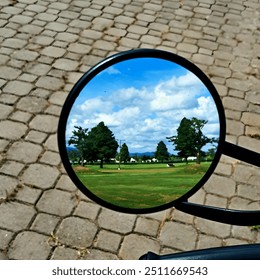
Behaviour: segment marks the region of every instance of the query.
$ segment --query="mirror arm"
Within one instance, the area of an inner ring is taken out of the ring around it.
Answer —
[[[260,224],[260,211],[244,211],[220,208],[216,207],[197,204],[193,203],[185,202],[180,202],[175,205],[176,209],[183,212],[202,218],[217,222],[241,226],[252,226]]]
[[[224,142],[223,149],[223,154],[237,159],[256,166],[260,167],[260,154],[251,150],[236,145],[228,142]]]
[[[227,224],[231,224],[241,226],[253,226],[260,223],[260,211],[250,211],[227,209],[197,204],[186,201],[181,201],[183,202],[176,203],[175,206],[176,209],[186,213],[206,219]],[[251,150],[244,148],[228,142],[224,142],[222,153],[226,155],[256,166],[260,167],[260,154]]]

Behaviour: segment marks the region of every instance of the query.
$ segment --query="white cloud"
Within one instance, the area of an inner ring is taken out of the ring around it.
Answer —
[[[121,74],[121,72],[113,66],[112,66],[108,68],[102,73],[106,73],[110,75],[119,74]]]
[[[130,107],[126,108],[123,108],[123,109],[116,112],[106,113],[100,113],[94,114],[94,117],[95,121],[97,124],[102,121],[108,126],[118,126],[130,123],[137,119],[140,113],[140,109],[137,107]]]
[[[197,105],[197,101],[194,97],[200,92],[202,84],[200,80],[193,74],[189,72],[185,76],[175,77],[175,76],[168,80],[160,82],[154,89],[154,98],[150,104],[151,110],[158,111],[168,111],[170,110],[186,108],[186,109],[193,108]]]
[[[97,124],[103,121],[106,125],[110,127],[119,126],[121,124],[120,119],[119,120],[116,116],[115,118],[115,114],[105,114],[101,113],[99,114],[95,114],[95,123]]]
[[[87,99],[83,104],[74,104],[67,128],[68,132],[67,135],[70,135],[74,125],[81,125],[82,127],[90,129],[102,121],[111,129],[114,134],[116,139],[120,139],[128,145],[130,152],[134,152],[155,151],[158,142],[163,141],[169,148],[173,145],[168,143],[166,137],[176,135],[176,131],[182,118],[185,117],[190,118],[195,117],[209,121],[205,126],[203,132],[210,137],[217,137],[219,129],[217,111],[213,99],[205,94],[205,88],[197,77],[191,73],[186,73],[188,74],[178,77],[173,76],[170,80],[160,81],[152,88],[148,88],[144,82],[143,87],[135,87],[133,83],[128,88],[127,86],[119,88],[106,95],[99,95],[95,98]],[[114,74],[118,74],[114,69],[110,69]]]
[[[195,75],[191,72],[187,72],[187,74],[179,77],[180,78],[177,78],[176,86],[177,85],[179,87],[191,87],[199,85],[201,85],[201,82],[196,75]]]
[[[211,138],[212,137],[218,138],[219,136],[219,124],[217,123],[207,123],[204,127],[202,131],[203,131],[204,134]]]
[[[218,123],[219,121],[218,115],[216,111],[216,106],[213,99],[209,96],[208,97],[202,96],[197,99],[198,101],[198,107],[195,108],[191,111],[194,116],[200,119],[204,119],[209,121],[208,122],[214,123]]]
[[[140,130],[142,132],[149,132],[160,131],[161,129],[161,121],[160,119],[156,119],[148,118],[143,121],[143,125]]]
[[[189,92],[182,91],[178,92],[167,93],[166,91],[156,89],[155,94],[155,98],[151,101],[150,106],[151,110],[156,111],[166,111],[184,108],[191,108],[197,105],[197,101],[189,96]]]
[[[66,137],[67,141],[71,136],[73,136],[72,130],[73,132],[74,128],[74,127],[79,125],[78,120],[78,116],[73,116],[68,123],[66,131]]]
[[[98,97],[96,98],[87,99],[83,104],[79,105],[79,110],[86,115],[91,114],[98,111],[99,112],[111,112],[113,108],[114,104],[110,101],[104,100],[100,97]]]
[[[114,105],[119,106],[125,107],[130,105],[131,106],[137,106],[141,108],[141,107],[146,105],[147,103],[152,97],[145,87],[140,89],[133,87],[122,88],[112,93],[109,99]]]

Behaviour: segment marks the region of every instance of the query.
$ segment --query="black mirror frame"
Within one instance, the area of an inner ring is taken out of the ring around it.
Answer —
[[[93,67],[86,73],[81,78],[73,87],[64,103],[61,113],[58,126],[58,146],[63,164],[68,174],[74,183],[84,194],[97,203],[107,208],[124,213],[140,214],[144,214],[161,211],[173,207],[179,210],[196,216],[224,223],[243,225],[255,225],[260,219],[260,211],[247,211],[231,210],[190,203],[188,202],[188,198],[198,191],[207,181],[214,171],[219,161],[222,154],[230,156],[255,165],[259,167],[260,161],[260,155],[257,153],[232,144],[225,141],[226,131],[226,120],[223,106],[217,90],[207,76],[195,65],[186,59],[175,54],[161,50],[147,49],[137,49],[115,54],[103,60]],[[67,154],[65,134],[68,116],[76,99],[86,84],[102,71],[115,64],[123,61],[137,58],[156,58],[166,60],[182,66],[197,76],[206,87],[211,94],[215,102],[219,115],[220,127],[219,144],[213,161],[209,168],[201,180],[189,191],[186,194],[172,202],[151,208],[141,209],[130,209],[114,205],[101,199],[88,190],[78,178],[72,168]]]

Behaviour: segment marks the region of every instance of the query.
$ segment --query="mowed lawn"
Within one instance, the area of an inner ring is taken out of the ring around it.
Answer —
[[[175,167],[167,167],[166,164],[121,164],[121,170],[118,170],[118,165],[112,164],[106,164],[102,170],[96,165],[89,165],[84,167],[78,166],[73,167],[75,172],[83,184],[94,194],[100,198],[114,205],[133,209],[150,208],[162,205],[171,202],[184,194],[188,191],[203,177],[209,166],[210,162],[198,164],[193,163],[185,164],[175,164]]]

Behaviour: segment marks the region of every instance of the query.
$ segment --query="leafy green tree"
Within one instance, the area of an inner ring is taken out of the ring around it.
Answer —
[[[79,157],[78,150],[76,149],[71,150],[67,149],[68,156],[70,161],[72,164],[76,162],[80,164],[79,159]]]
[[[155,158],[157,158],[159,162],[167,161],[169,158],[169,154],[166,146],[164,142],[162,141],[160,141],[157,146],[155,154]]]
[[[193,143],[195,150],[197,159],[197,163],[200,164],[202,155],[203,156],[205,156],[204,152],[201,150],[206,144],[211,143],[211,144],[214,143],[218,142],[218,139],[214,138],[209,138],[202,133],[202,130],[205,124],[207,124],[207,121],[205,120],[200,120],[196,118],[192,118],[192,122],[195,133],[194,143]]]
[[[93,159],[98,160],[100,160],[100,168],[103,168],[104,160],[107,160],[116,156],[117,148],[118,148],[118,144],[112,132],[104,123],[105,122],[100,122],[97,126],[92,128],[90,131],[88,135],[88,140],[91,144],[91,148],[93,157]]]
[[[167,137],[167,139],[175,145],[175,150],[178,151],[178,156],[184,157],[188,164],[187,158],[190,156],[197,156],[197,163],[200,164],[201,158],[201,152],[202,147],[208,143],[212,143],[217,140],[213,138],[209,138],[202,133],[202,129],[207,122],[206,120],[200,120],[196,118],[188,119],[184,117],[181,121],[179,126],[177,130],[177,135],[175,136]]]
[[[179,127],[177,129],[177,135],[169,137],[166,138],[175,145],[175,150],[178,151],[178,156],[185,158],[186,162],[187,163],[188,163],[187,158],[195,153],[194,149],[192,149],[191,144],[191,142],[194,137],[194,132],[192,128],[192,121],[186,118],[183,118],[180,123]]]
[[[215,156],[216,152],[216,148],[214,147],[209,149],[208,150],[206,154],[206,156],[207,156],[209,160],[213,160],[213,159]]]
[[[68,145],[69,145],[73,144],[76,148],[78,152],[79,160],[79,161],[82,166],[84,165],[84,161],[87,157],[88,153],[88,149],[87,144],[88,144],[87,137],[88,128],[85,128],[85,129],[80,126],[76,126],[73,128],[75,128],[72,132],[73,134],[68,141]]]
[[[122,147],[121,148],[119,154],[120,152],[120,161],[125,163],[130,160],[130,156],[128,146],[127,147],[126,143],[123,143]]]

